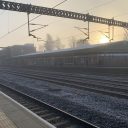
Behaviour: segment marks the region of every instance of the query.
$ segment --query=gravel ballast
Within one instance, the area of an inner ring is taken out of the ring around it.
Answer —
[[[126,99],[119,99],[115,97],[108,96],[87,91],[80,90],[68,87],[61,86],[47,82],[32,79],[14,75],[5,73],[1,73],[3,74],[0,74],[0,80],[8,81],[7,82],[8,86],[10,86],[21,91],[41,100],[70,113],[80,118],[90,122],[100,127],[105,128],[128,128],[128,100]]]

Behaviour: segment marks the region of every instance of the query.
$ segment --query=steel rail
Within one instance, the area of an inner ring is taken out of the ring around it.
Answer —
[[[5,71],[6,73],[13,74],[19,76],[35,79],[49,82],[62,86],[64,86],[80,89],[89,91],[103,94],[112,96],[120,98],[126,98],[127,100],[128,96],[128,90],[127,86],[123,87],[115,86],[108,85],[110,84],[105,85],[102,83],[98,82],[98,84],[95,80],[95,82],[91,82],[87,80],[83,81],[78,80],[77,81],[75,77],[72,81],[72,79],[67,79],[63,77],[63,79],[60,75],[61,78],[57,77],[53,77],[49,75],[49,76],[44,74],[44,75],[35,74],[23,72],[9,71]]]
[[[58,128],[74,128],[72,127],[79,128],[98,128],[98,127],[88,122],[78,118],[70,114],[59,109],[48,104],[44,102],[26,94],[15,89],[7,86],[7,85],[2,82],[0,82],[0,90],[10,97],[15,100],[22,105],[36,114],[47,121],[53,125]]]
[[[40,75],[44,75],[42,74],[49,75],[51,74],[52,76],[59,77],[64,76],[62,77],[74,78],[80,80],[88,80],[86,79],[93,80],[102,81],[106,84],[110,84],[110,82],[114,84],[114,83],[118,83],[118,85],[124,86],[128,87],[127,83],[128,85],[128,80],[127,80],[123,78],[117,77],[111,77],[113,78],[108,77],[110,78],[102,76],[91,75],[87,74],[89,75],[85,74],[78,74],[68,73],[60,72],[62,73],[56,72],[42,71],[42,72],[38,70],[26,69],[21,69],[23,70],[19,69],[16,71],[25,71],[39,74]]]

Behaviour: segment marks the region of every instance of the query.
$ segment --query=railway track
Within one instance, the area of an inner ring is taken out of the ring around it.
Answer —
[[[57,84],[64,86],[65,86],[71,87],[79,89],[86,90],[98,93],[101,93],[106,95],[115,96],[121,98],[128,98],[128,81],[121,79],[114,79],[102,77],[101,78],[97,76],[91,76],[91,77],[87,75],[82,76],[78,76],[71,74],[62,74],[43,72],[39,72],[31,70],[14,70],[16,71],[8,70],[0,70],[7,73],[12,74],[29,78],[41,80],[46,81]]]
[[[42,118],[53,125],[57,128],[98,128],[98,127],[92,124],[78,118],[73,116],[72,115],[67,113],[52,106],[47,104],[48,103],[43,102],[28,95],[24,94],[24,93],[19,91],[15,89],[13,89],[7,86],[2,83],[0,83],[0,91],[4,92],[7,95],[25,107],[30,110],[34,113],[38,115],[38,116]]]

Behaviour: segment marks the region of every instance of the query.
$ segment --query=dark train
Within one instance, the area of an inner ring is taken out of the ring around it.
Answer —
[[[9,58],[4,61],[4,66],[5,64],[8,65],[23,66],[27,66],[52,67],[70,67],[74,68],[78,67],[82,68],[101,67],[128,67],[128,42],[126,41],[120,41],[120,42],[105,44],[88,48],[81,48],[65,50],[51,52],[41,53],[36,53],[25,55],[17,56]]]

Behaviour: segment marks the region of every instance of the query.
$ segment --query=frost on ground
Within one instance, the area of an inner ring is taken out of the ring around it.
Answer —
[[[128,100],[124,99],[120,99],[91,92],[75,89],[68,87],[60,86],[55,84],[51,84],[51,83],[38,80],[31,79],[18,76],[4,73],[0,74],[0,80],[4,80],[9,82],[8,86],[12,86],[14,88],[22,91],[34,97],[39,98],[39,99],[63,110],[69,112],[74,115],[78,117],[93,123],[101,127],[106,128],[128,128]]]

